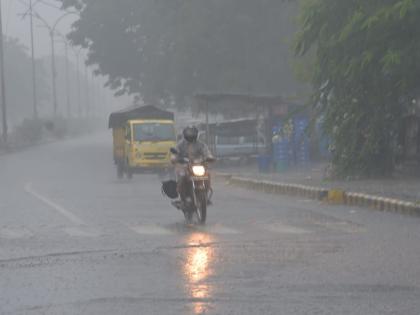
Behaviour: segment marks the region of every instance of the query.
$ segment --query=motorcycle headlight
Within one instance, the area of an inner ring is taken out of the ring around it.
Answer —
[[[192,167],[192,171],[195,176],[204,176],[206,172],[205,167],[201,165],[196,165]]]

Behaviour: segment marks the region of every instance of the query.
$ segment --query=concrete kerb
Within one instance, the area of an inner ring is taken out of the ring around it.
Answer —
[[[296,196],[320,201],[351,206],[363,207],[381,211],[394,212],[403,214],[420,216],[420,204],[409,202],[402,200],[392,199],[373,195],[350,192],[343,192],[343,197],[340,202],[329,200],[328,196],[331,190],[325,188],[278,182],[266,181],[258,180],[221,173],[216,173],[216,177],[217,177],[227,180],[228,183],[239,187],[271,194],[282,194]]]

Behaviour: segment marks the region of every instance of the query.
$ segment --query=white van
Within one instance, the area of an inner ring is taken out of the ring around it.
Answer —
[[[215,136],[210,147],[210,148],[217,157],[219,159],[228,159],[245,158],[256,157],[258,150],[258,146],[256,140],[256,136]],[[199,139],[204,142],[206,142],[206,135],[204,131],[199,134]],[[260,142],[260,148],[262,145]]]

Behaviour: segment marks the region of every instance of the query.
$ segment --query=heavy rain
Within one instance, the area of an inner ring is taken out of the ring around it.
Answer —
[[[240,315],[279,314],[419,315],[420,307],[420,2],[411,0],[194,0],[0,0],[0,314],[236,314]]]

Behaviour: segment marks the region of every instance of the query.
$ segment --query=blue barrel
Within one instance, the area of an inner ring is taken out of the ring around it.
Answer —
[[[282,172],[288,169],[290,159],[289,155],[289,151],[290,145],[288,140],[287,139],[283,139],[283,140],[275,144],[273,148],[273,158],[276,169],[278,172]]]
[[[258,167],[260,172],[262,173],[266,173],[270,172],[271,158],[269,155],[259,155],[257,158]]]
[[[294,153],[296,160],[297,166],[307,166],[310,161],[310,142],[306,133],[306,130],[309,124],[308,118],[304,117],[299,117],[294,119],[294,135],[293,139],[294,143]]]

